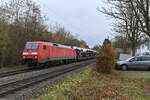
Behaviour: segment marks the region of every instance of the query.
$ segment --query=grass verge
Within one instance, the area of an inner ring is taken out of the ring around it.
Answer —
[[[46,94],[40,97],[38,100],[149,100],[150,98],[150,96],[149,95],[144,92],[146,92],[148,93],[147,89],[149,89],[150,85],[150,79],[135,79],[119,78],[114,75],[103,74],[95,72],[94,69],[90,68],[89,68],[79,73],[69,76],[67,80],[63,82],[52,86],[43,90],[47,91],[46,92]]]
[[[23,65],[17,65],[19,66],[8,67],[0,68],[0,73],[9,72],[13,71],[22,70],[26,69],[27,67]]]

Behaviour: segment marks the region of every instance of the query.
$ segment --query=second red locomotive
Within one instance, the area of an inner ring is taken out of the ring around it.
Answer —
[[[40,41],[36,41],[38,42],[27,42],[23,51],[22,58],[24,63],[25,63],[31,67],[32,66],[42,65],[47,64],[58,61],[76,61],[85,59],[89,59],[95,57],[96,53],[95,51],[88,49],[84,49],[75,47],[67,46],[59,44],[48,42]]]

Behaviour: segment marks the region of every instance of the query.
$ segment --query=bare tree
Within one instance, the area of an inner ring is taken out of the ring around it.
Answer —
[[[127,40],[131,42],[131,46],[128,47],[132,49],[132,55],[135,55],[136,51],[136,48],[141,44],[141,40],[143,40],[145,35],[140,31],[140,21],[138,20],[137,19],[134,15],[135,13],[133,9],[132,10],[132,6],[131,3],[127,2],[124,1],[126,0],[107,0],[107,1],[110,5],[110,9],[106,8],[102,8],[102,10],[98,9],[100,11],[105,14],[110,16],[115,20],[114,27],[114,31],[118,33],[119,33],[119,37],[121,33],[121,36],[126,37]],[[138,14],[138,9],[136,9],[137,11]]]
[[[0,45],[1,49],[0,50],[0,66],[3,66],[7,64],[7,60],[10,59],[10,64],[15,63],[13,64],[19,63],[21,59],[19,59],[23,48],[26,41],[40,40],[41,39],[41,35],[42,33],[45,28],[45,23],[44,25],[45,19],[41,12],[40,7],[31,0],[10,0],[6,2],[0,4]],[[7,50],[11,49],[11,52]]]
[[[150,13],[149,15],[150,11],[150,0],[126,0],[124,1],[130,3],[132,9],[134,13],[135,18],[136,17],[140,24],[140,31],[144,33],[146,33],[150,38]]]

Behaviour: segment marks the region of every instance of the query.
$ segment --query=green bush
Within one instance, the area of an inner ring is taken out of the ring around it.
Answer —
[[[103,46],[102,46],[97,56],[96,61],[96,70],[99,72],[105,73],[109,74],[113,72],[113,70],[115,62],[116,54],[116,50],[110,45],[112,44],[108,44]]]

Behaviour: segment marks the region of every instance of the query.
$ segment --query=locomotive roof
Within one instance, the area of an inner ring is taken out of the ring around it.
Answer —
[[[29,43],[40,43],[49,44],[50,46],[54,46],[62,48],[72,48],[72,46],[68,46],[60,44],[50,42],[42,41],[36,41],[32,42],[26,42]],[[73,49],[76,49],[81,50],[85,52],[89,51],[93,52],[97,52],[95,50],[89,49],[81,48],[74,46],[73,45]]]
[[[42,43],[47,44],[51,46],[54,46],[62,48],[71,48],[71,46],[68,46],[60,44],[50,42],[40,41],[36,41],[32,42],[26,42],[29,43]]]

